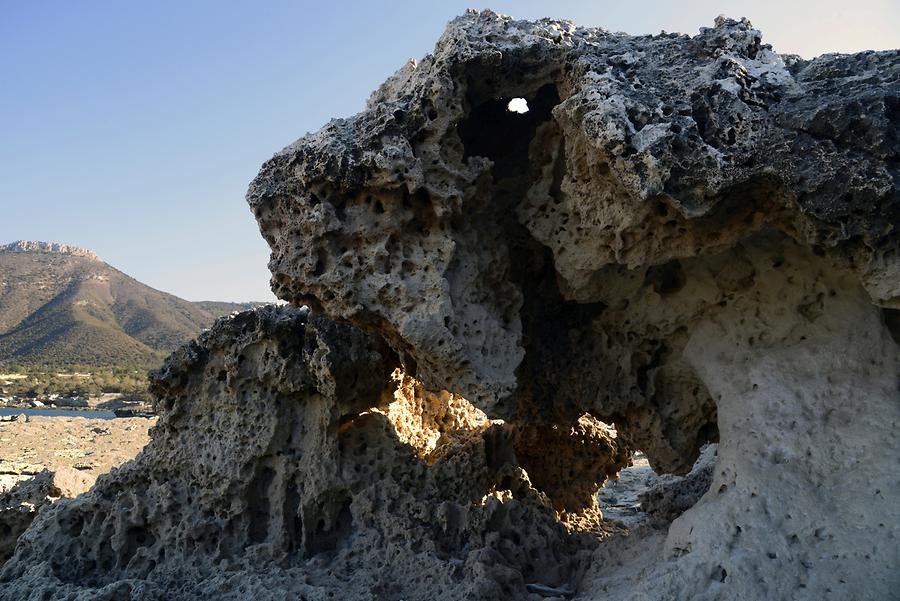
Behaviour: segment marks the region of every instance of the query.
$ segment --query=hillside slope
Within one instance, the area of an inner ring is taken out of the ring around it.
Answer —
[[[47,364],[150,364],[212,323],[216,317],[249,307],[253,303],[191,302],[151,288],[105,263],[90,251],[56,244],[18,242],[0,247],[0,363]]]

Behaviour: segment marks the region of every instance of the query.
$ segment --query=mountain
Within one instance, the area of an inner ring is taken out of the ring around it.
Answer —
[[[208,326],[219,316],[254,306],[261,303],[191,302],[151,288],[105,263],[93,251],[55,243],[20,241],[0,247],[0,364],[78,364],[149,365]]]

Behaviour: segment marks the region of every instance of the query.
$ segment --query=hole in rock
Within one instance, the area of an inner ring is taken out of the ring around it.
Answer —
[[[656,293],[663,297],[676,292],[683,288],[686,282],[686,276],[679,260],[672,260],[664,264],[653,266],[648,269],[645,277],[646,283],[650,285]]]
[[[603,307],[602,303],[579,303],[565,300],[560,292],[551,249],[538,242],[515,217],[510,218],[535,182],[534,177],[539,171],[531,160],[548,152],[541,145],[555,146],[557,150],[550,191],[558,198],[566,160],[561,134],[552,118],[552,109],[561,101],[556,86],[551,83],[542,86],[533,94],[528,94],[528,113],[522,114],[510,113],[507,100],[497,99],[476,103],[457,128],[467,156],[480,156],[493,160],[491,198],[482,205],[485,213],[480,222],[501,225],[492,229],[491,236],[500,236],[506,244],[509,256],[517,259],[511,263],[508,279],[518,287],[524,297],[519,313],[522,326],[522,346],[529,350],[517,369],[517,379],[521,384],[516,398],[508,397],[496,411],[498,417],[514,418],[518,422],[538,417],[522,414],[522,406],[544,413],[536,421],[572,423],[582,415],[573,397],[581,392],[560,392],[559,381],[578,368],[572,365],[573,347],[590,344],[578,339],[583,331],[589,337],[590,321]],[[536,136],[539,128],[543,128],[541,136]]]
[[[318,508],[309,512],[308,515],[321,516],[315,523],[313,528],[307,530],[304,544],[307,558],[322,553],[328,553],[336,550],[346,543],[353,531],[353,519],[351,509],[351,500],[348,494],[333,501],[329,505]]]
[[[618,522],[630,529],[646,521],[648,516],[641,508],[641,502],[640,495],[650,489],[658,475],[651,467],[645,453],[638,451],[632,456],[632,465],[621,470],[617,479],[606,481],[598,493],[598,500],[604,519]]]
[[[628,393],[630,389],[607,391],[607,375],[598,371],[596,366],[610,364],[608,341],[595,325],[607,309],[603,302],[578,302],[564,298],[551,249],[537,241],[518,219],[510,217],[533,188],[545,186],[552,200],[559,201],[564,195],[561,184],[569,166],[564,135],[552,117],[553,107],[561,101],[554,84],[546,84],[528,96],[529,113],[511,114],[507,100],[476,101],[470,97],[471,111],[457,128],[466,156],[481,156],[492,160],[490,198],[480,203],[478,210],[484,213],[478,222],[496,224],[489,235],[502,239],[512,260],[507,277],[523,295],[518,314],[522,330],[521,345],[527,352],[516,369],[517,390],[495,406],[493,415],[515,423],[572,424],[592,405],[602,406],[609,394]],[[671,395],[683,396],[683,388],[697,388],[685,367],[663,368],[661,341],[649,340],[630,362],[638,378],[635,384],[640,394],[653,396],[654,404]],[[676,450],[667,450],[661,465],[668,471],[687,472],[695,455],[677,463],[680,451],[698,450],[704,442],[717,439],[713,414],[713,425],[695,424],[700,434],[681,433],[664,423],[661,431],[643,434],[643,443],[659,435],[666,438],[662,448],[674,443]],[[686,274],[680,262],[675,260],[649,269],[646,284],[663,297],[674,294],[686,285]],[[639,410],[622,424],[632,433],[648,417]],[[711,404],[704,390],[692,395],[692,407]],[[524,466],[533,479],[541,476]],[[654,463],[659,459],[655,448]],[[535,180],[547,177],[549,182]]]
[[[529,107],[526,98],[514,98],[510,100],[507,106],[507,110],[511,112],[522,114],[529,112]]]
[[[523,113],[513,112],[509,107],[510,101],[503,98],[489,100],[473,106],[466,118],[456,127],[464,148],[464,158],[479,156],[490,159],[494,162],[493,175],[495,182],[508,177],[519,177],[526,174],[528,169],[528,148],[538,126],[550,119],[552,108],[559,103],[559,96],[555,84],[546,84],[537,91],[528,107],[528,111]],[[514,201],[518,202],[521,197],[513,193]]]
[[[267,539],[269,530],[270,508],[269,503],[270,493],[269,489],[273,482],[276,473],[271,467],[262,466],[255,474],[248,487],[246,493],[248,524],[247,536],[250,543],[262,543]]]
[[[608,480],[599,491],[597,497],[604,520],[616,522],[629,529],[649,523],[658,525],[670,522],[692,507],[710,489],[718,444],[710,444],[703,447],[690,472],[684,476],[657,473],[649,464],[646,454],[639,450],[634,453],[631,465],[621,470],[617,479]]]

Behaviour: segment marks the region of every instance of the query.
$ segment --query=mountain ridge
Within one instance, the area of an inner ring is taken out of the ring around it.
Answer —
[[[174,348],[196,336],[201,329],[210,326],[217,317],[263,303],[234,303],[214,301],[192,302],[148,286],[102,261],[96,253],[85,248],[50,242],[19,241],[0,246],[0,364],[128,364],[153,365]]]
[[[94,251],[84,248],[72,245],[51,242],[24,240],[20,240],[0,246],[0,252],[38,252],[64,254],[68,255],[85,257],[97,261],[101,261],[100,257]]]

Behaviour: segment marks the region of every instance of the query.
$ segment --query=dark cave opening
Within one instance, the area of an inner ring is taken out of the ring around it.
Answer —
[[[464,147],[464,159],[474,156],[486,157],[494,162],[493,175],[495,182],[510,177],[518,177],[528,172],[528,149],[538,126],[551,118],[551,110],[561,101],[555,84],[546,84],[538,89],[535,93],[524,98],[528,107],[527,112],[521,113],[508,110],[513,97],[503,96],[483,102],[473,107],[466,118],[457,125],[457,131]]]
[[[665,404],[661,397],[669,392],[661,366],[653,364],[653,340],[647,340],[646,355],[635,355],[639,384],[642,373],[645,383],[641,395],[648,399],[627,415],[602,410],[617,395],[632,394],[614,380],[619,376],[603,367],[611,361],[605,333],[594,325],[607,308],[603,302],[581,303],[563,298],[551,249],[535,239],[518,218],[516,210],[539,179],[547,177],[546,160],[553,160],[549,193],[554,203],[563,202],[561,183],[567,171],[564,136],[551,116],[553,107],[561,101],[555,86],[547,83],[532,94],[523,94],[529,109],[525,114],[509,110],[510,97],[502,95],[475,105],[457,128],[466,157],[486,157],[492,161],[489,195],[472,208],[485,216],[478,220],[491,230],[485,235],[504,240],[509,261],[507,277],[523,294],[519,311],[525,355],[515,372],[519,388],[495,408],[498,416],[508,421],[553,424],[573,424],[587,409],[597,420],[616,425],[623,437],[652,449],[651,439],[660,435],[666,439],[662,446],[695,447],[696,453],[673,469],[681,474],[689,470],[702,444],[719,440],[716,422],[700,424],[698,432],[643,430],[646,416]],[[662,296],[675,294],[688,283],[681,263],[674,261],[648,269],[645,284]],[[659,385],[649,386],[649,378],[660,379]]]
[[[518,220],[515,210],[540,175],[530,156],[537,129],[552,120],[552,110],[560,101],[556,85],[546,84],[530,95],[523,95],[529,109],[525,114],[509,110],[510,97],[501,96],[475,106],[457,128],[463,145],[465,157],[484,157],[492,160],[490,200],[480,209],[487,213],[486,223],[505,240],[508,256],[517,258],[509,264],[508,279],[517,285],[523,296],[520,317],[526,354],[517,371],[520,389],[499,408],[504,419],[516,421],[534,419],[546,423],[572,423],[581,415],[577,401],[566,396],[559,380],[571,377],[571,358],[580,339],[580,333],[589,329],[592,317],[604,308],[602,303],[582,304],[565,300],[560,292],[551,249],[536,240]],[[558,161],[565,162],[564,152],[560,152]],[[557,143],[562,144],[561,138],[555,138]],[[558,184],[551,187],[558,192]]]

